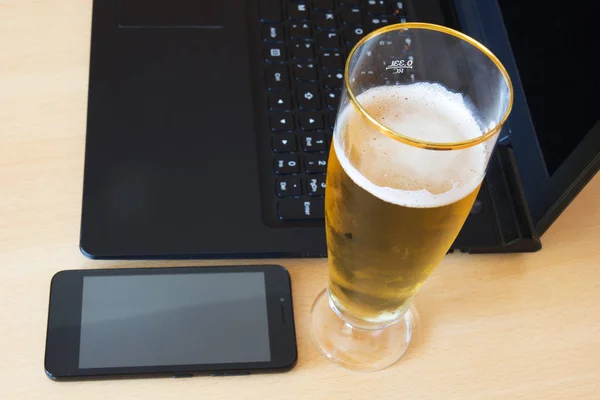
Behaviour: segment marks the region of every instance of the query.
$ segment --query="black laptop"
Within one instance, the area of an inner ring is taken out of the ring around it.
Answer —
[[[479,0],[255,0],[94,0],[91,51],[85,172],[80,247],[91,258],[178,258],[309,257],[326,255],[323,214],[323,200],[328,154],[346,56],[354,44],[369,32],[384,25],[407,21],[422,21],[450,26],[482,41],[503,61],[515,85],[515,102],[478,199],[452,249],[470,252],[502,252],[535,251],[541,247],[539,238],[600,167],[600,63],[589,38],[598,16],[595,3],[573,6],[559,1]]]

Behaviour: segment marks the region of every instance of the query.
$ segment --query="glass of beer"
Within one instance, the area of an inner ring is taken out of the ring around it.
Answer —
[[[345,68],[345,79],[330,151],[325,196],[329,272],[328,287],[316,298],[311,315],[311,336],[318,349],[328,358],[350,369],[368,371],[384,368],[396,362],[407,350],[413,333],[416,317],[412,299],[451,247],[474,204],[500,131],[511,110],[513,99],[512,85],[506,69],[492,52],[472,38],[446,27],[422,23],[403,23],[382,28],[364,37],[350,52]]]

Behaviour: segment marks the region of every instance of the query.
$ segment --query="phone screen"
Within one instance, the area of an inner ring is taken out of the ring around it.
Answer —
[[[271,362],[265,276],[264,272],[236,272],[232,273],[175,274],[171,275],[83,276],[79,354],[79,368],[105,368],[257,362]]]

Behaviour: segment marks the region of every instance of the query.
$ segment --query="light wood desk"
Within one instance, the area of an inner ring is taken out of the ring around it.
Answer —
[[[55,383],[44,377],[43,360],[49,280],[60,269],[123,266],[203,265],[209,262],[96,262],[85,259],[78,251],[78,244],[86,107],[91,1],[43,0],[0,0],[0,399],[212,399],[520,399],[600,399],[600,177],[596,177],[543,238],[544,249],[536,254],[448,256],[419,294],[416,303],[421,315],[421,328],[407,355],[392,368],[369,374],[349,372],[319,356],[308,336],[308,313],[312,301],[325,284],[326,260],[276,260],[289,268],[293,282],[300,362],[291,373],[220,378],[164,379],[73,383]]]

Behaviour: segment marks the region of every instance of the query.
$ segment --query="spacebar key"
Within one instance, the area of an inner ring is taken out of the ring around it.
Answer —
[[[278,212],[280,220],[299,220],[320,219],[324,219],[324,204],[322,199],[307,200],[301,199],[287,199],[278,201]]]

